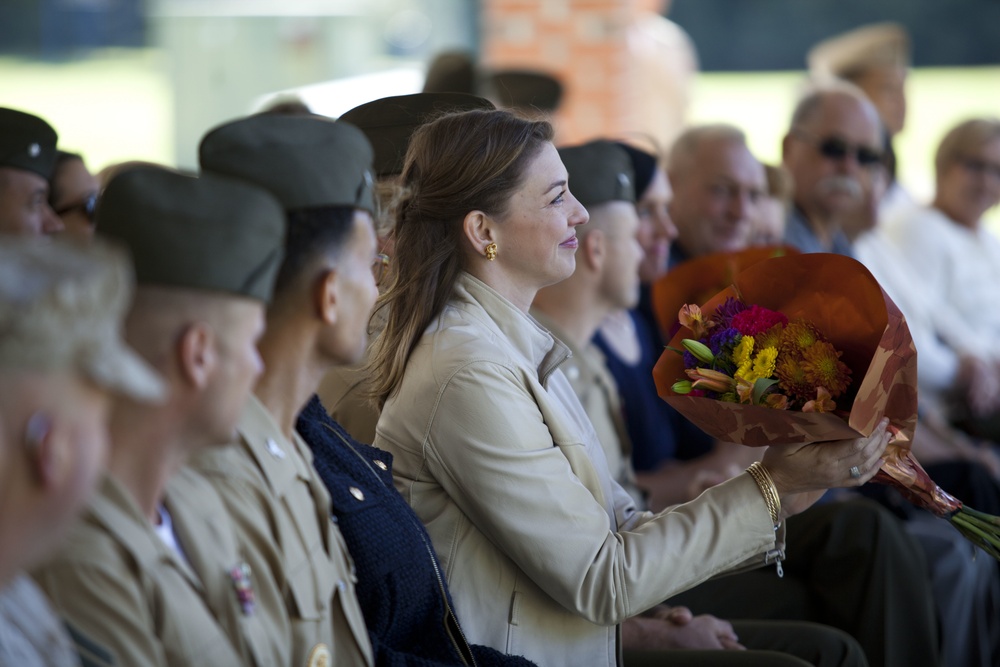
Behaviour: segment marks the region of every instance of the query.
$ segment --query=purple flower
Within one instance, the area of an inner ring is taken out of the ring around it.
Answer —
[[[739,313],[747,309],[747,307],[742,301],[729,296],[721,306],[717,308],[713,316],[719,327],[724,328],[730,328],[732,318]]]

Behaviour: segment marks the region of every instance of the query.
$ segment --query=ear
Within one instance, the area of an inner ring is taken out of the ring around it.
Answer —
[[[497,241],[492,219],[482,211],[474,210],[467,213],[463,221],[463,232],[470,243],[473,254],[484,257],[486,246]]]
[[[328,269],[317,280],[313,292],[313,298],[316,315],[322,320],[324,324],[331,325],[335,324],[337,320],[338,290],[338,272],[334,269]]]
[[[591,229],[581,240],[582,242],[578,250],[577,257],[578,264],[582,260],[586,268],[596,273],[601,272],[607,256],[607,238],[601,229]]]
[[[26,424],[24,436],[24,446],[31,470],[33,471],[36,479],[43,487],[52,487],[57,481],[60,467],[59,460],[65,453],[60,450],[60,446],[57,438],[53,436],[54,427],[51,417],[43,412],[34,412]]]
[[[181,379],[200,391],[206,387],[218,361],[215,333],[207,323],[197,322],[187,326],[181,334],[177,344],[177,358]]]
[[[782,162],[785,162],[790,152],[791,142],[792,141],[791,134],[787,134],[783,137],[781,146]]]

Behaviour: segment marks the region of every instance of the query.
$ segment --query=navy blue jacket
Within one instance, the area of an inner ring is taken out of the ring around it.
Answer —
[[[453,606],[439,562],[423,525],[394,487],[391,472],[391,454],[356,441],[328,415],[315,395],[298,418],[297,429],[314,454],[314,464],[330,493],[333,514],[356,566],[358,580],[356,590],[372,642],[377,667],[429,667],[474,664],[481,666],[530,667],[534,664],[521,657],[509,656],[487,647],[468,644],[453,612]]]

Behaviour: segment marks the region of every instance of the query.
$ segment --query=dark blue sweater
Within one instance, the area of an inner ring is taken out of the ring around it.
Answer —
[[[394,487],[391,472],[391,454],[356,441],[330,417],[315,395],[298,418],[297,429],[314,454],[314,464],[330,493],[333,515],[355,563],[358,582],[356,589],[371,639],[377,667],[430,667],[472,664],[469,655],[480,666],[530,667],[533,663],[521,657],[506,655],[487,647],[467,644],[453,612],[453,606],[439,562],[423,525]]]

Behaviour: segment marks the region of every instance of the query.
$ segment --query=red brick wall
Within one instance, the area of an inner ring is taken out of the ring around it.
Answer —
[[[565,91],[562,107],[555,119],[558,143],[576,143],[600,136],[620,135],[630,129],[631,74],[626,53],[625,30],[638,5],[647,4],[636,0],[482,0],[482,64],[488,68],[530,68],[549,72],[561,80]]]

